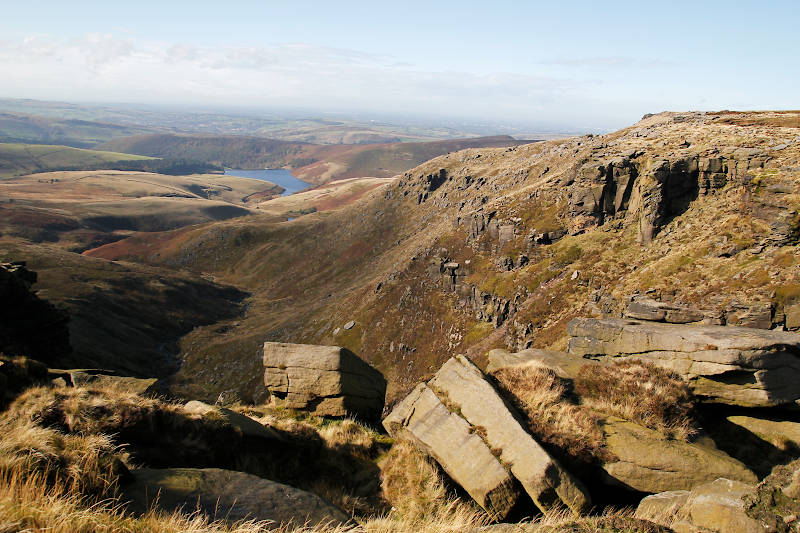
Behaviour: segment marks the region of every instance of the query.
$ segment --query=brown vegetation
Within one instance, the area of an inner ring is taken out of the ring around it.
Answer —
[[[528,366],[502,368],[492,374],[506,396],[513,399],[520,410],[525,414],[529,429],[536,438],[546,446],[555,450],[562,459],[567,457],[587,463],[610,459],[610,453],[603,448],[603,434],[598,424],[599,417],[583,407],[574,403],[568,395],[565,383],[551,370],[539,367]]]
[[[698,431],[692,416],[694,405],[692,395],[687,383],[675,373],[646,362],[635,360],[617,362],[607,365],[584,365],[575,380],[575,392],[580,396],[582,405],[606,414],[616,415],[660,432],[670,437],[685,440],[689,439]]]

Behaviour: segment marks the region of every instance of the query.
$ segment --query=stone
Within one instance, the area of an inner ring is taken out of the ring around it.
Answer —
[[[167,469],[139,469],[131,471],[133,481],[122,487],[122,501],[127,501],[129,509],[135,513],[145,513],[152,504],[167,512],[182,510],[185,514],[197,510],[213,519],[221,519],[231,522],[243,520],[268,520],[280,524],[308,525],[312,526],[320,524],[345,525],[349,518],[340,510],[314,494],[279,483],[241,472],[218,469],[171,468]]]
[[[654,300],[644,297],[640,297],[634,299],[629,303],[625,312],[625,316],[629,318],[652,321],[660,321],[672,323],[682,323],[701,322],[705,317],[705,313],[701,311],[684,307],[672,305]]]
[[[770,329],[772,325],[772,310],[770,304],[755,304],[751,305],[733,305],[726,310],[726,321],[728,325],[762,329]]]
[[[794,331],[800,329],[800,304],[794,304],[785,307],[785,325],[787,329]]]
[[[767,532],[766,528],[757,521],[749,517],[745,512],[743,497],[754,490],[754,485],[727,479],[718,479],[693,489],[682,512],[693,525],[722,533],[744,533]]]
[[[447,396],[448,400],[459,407],[461,416],[475,428],[481,428],[481,434],[491,449],[500,450],[500,461],[510,466],[511,473],[520,482],[537,506],[544,512],[561,507],[568,507],[578,514],[587,511],[590,506],[590,498],[585,488],[555,460],[541,446],[523,427],[479,369],[465,357],[460,355],[447,361],[428,384],[432,389]]]
[[[673,517],[675,517],[689,499],[690,491],[686,490],[678,490],[674,491],[667,491],[651,495],[644,498],[640,501],[634,515],[636,518],[650,521],[654,523],[667,526],[671,525]]]
[[[697,444],[667,438],[655,431],[616,417],[608,417],[602,424],[606,447],[618,460],[603,464],[602,468],[616,484],[638,491],[652,493],[679,490],[689,490],[700,484],[722,477],[749,483],[757,482],[756,476],[740,462],[720,451]]]
[[[559,377],[563,379],[574,379],[582,367],[586,365],[598,365],[597,361],[585,358],[564,352],[538,349],[528,349],[513,353],[503,349],[492,349],[488,355],[488,364],[485,370],[490,374],[502,368],[518,366],[536,366],[550,369]]]
[[[421,449],[433,457],[452,479],[462,487],[493,519],[500,520],[506,517],[519,498],[519,492],[512,478],[486,443],[468,422],[458,414],[450,411],[426,384],[421,383],[403,400],[399,403],[383,421],[384,427],[392,437],[407,436]]]
[[[621,319],[576,318],[567,325],[569,353],[582,356],[619,356],[640,359],[674,371],[686,379],[696,396],[706,402],[752,407],[766,407],[791,404],[800,397],[800,334],[787,332],[728,326],[667,324]]]
[[[137,378],[126,376],[120,376],[96,373],[79,370],[66,371],[69,375],[69,382],[75,387],[106,387],[113,388],[120,391],[128,392],[140,395],[154,394],[159,391],[156,378]]]
[[[386,382],[382,374],[349,350],[343,347],[267,342],[263,345],[264,384],[274,397],[284,400],[284,405],[289,408],[308,411],[319,416],[343,417],[352,415],[370,421],[380,420],[385,400]]]
[[[345,325],[344,323],[343,329],[348,330],[352,329],[354,327],[355,323],[354,321],[348,321]]]
[[[194,400],[187,402],[184,406],[184,410],[189,413],[212,418],[223,419],[237,430],[244,436],[253,438],[284,442],[286,439],[279,433],[273,429],[258,422],[247,416],[223,407],[209,405],[199,401]]]
[[[800,423],[786,420],[772,420],[747,416],[736,415],[727,417],[728,421],[749,431],[765,441],[780,449],[792,449],[796,452],[800,451]]]
[[[727,479],[720,478],[696,487],[690,491],[674,491],[662,493],[644,498],[640,503],[635,513],[635,517],[670,527],[675,531],[729,533],[757,533],[771,531],[763,523],[750,517],[746,512],[744,498],[755,490],[754,485]]]

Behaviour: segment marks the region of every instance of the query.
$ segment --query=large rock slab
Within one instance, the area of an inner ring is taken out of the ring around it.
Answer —
[[[184,406],[184,410],[189,413],[211,418],[215,418],[224,420],[232,426],[244,436],[249,438],[262,439],[270,441],[286,442],[286,438],[274,429],[260,423],[247,416],[223,407],[212,406],[196,400],[188,401]]]
[[[757,477],[740,462],[721,451],[697,444],[667,438],[655,431],[615,417],[608,417],[602,424],[607,449],[619,460],[603,464],[603,469],[616,483],[638,491],[652,493],[680,490],[689,490],[696,486],[722,477],[748,483],[756,483]]]
[[[699,310],[671,304],[654,300],[646,297],[639,297],[633,299],[628,305],[625,311],[625,316],[629,318],[654,321],[682,324],[702,321],[705,317],[705,313]]]
[[[773,420],[748,416],[736,415],[726,417],[728,421],[749,431],[765,441],[780,449],[787,449],[795,453],[800,450],[800,422],[785,420]]]
[[[644,498],[640,503],[635,513],[635,517],[670,527],[677,532],[754,533],[760,533],[770,531],[765,525],[746,514],[744,498],[755,490],[756,486],[732,480],[721,478],[698,486],[690,491],[679,491],[662,493]]]
[[[729,326],[691,325],[680,325],[617,319],[576,318],[567,325],[567,332],[570,337],[567,351],[574,355],[625,356],[638,358],[675,371],[689,381],[695,395],[708,402],[753,407],[762,407],[789,404],[800,398],[800,334]]]
[[[517,501],[519,493],[514,481],[486,443],[464,419],[456,413],[450,411],[426,384],[420,383],[382,422],[391,436],[406,435],[419,447],[435,459],[453,480],[466,490],[475,501],[484,508],[491,517],[498,520],[505,517]]]
[[[503,349],[494,349],[489,352],[488,357],[487,373],[492,373],[502,368],[521,366],[536,366],[550,369],[559,377],[563,379],[575,379],[582,367],[586,365],[598,365],[597,361],[565,352],[537,349],[528,349],[512,353]]]
[[[526,432],[501,398],[479,369],[463,356],[458,356],[447,361],[429,383],[430,387],[448,398],[468,423],[481,431],[483,437],[491,449],[500,450],[500,460],[509,466],[515,478],[519,480],[536,505],[544,512],[566,506],[578,513],[586,511],[590,508],[590,497],[581,483],[570,474],[554,459]]]
[[[232,522],[247,519],[273,521],[277,524],[313,525],[329,523],[335,525],[345,524],[349,519],[344,513],[321,498],[308,492],[245,473],[218,469],[173,468],[169,469],[140,469],[132,471],[133,481],[123,487],[123,501],[129,501],[129,510],[142,514],[154,505],[168,512],[179,510],[191,513],[197,510],[213,518],[224,519]]]
[[[368,420],[378,420],[381,416],[385,400],[386,382],[382,374],[350,351],[343,347],[267,342],[263,345],[264,383],[273,396],[284,400],[285,406],[294,409],[305,410],[317,415],[338,417],[351,415]]]

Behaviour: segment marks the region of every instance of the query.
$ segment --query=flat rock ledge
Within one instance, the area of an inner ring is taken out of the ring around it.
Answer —
[[[751,407],[769,407],[792,404],[800,397],[800,334],[788,332],[729,326],[668,324],[625,319],[608,319],[576,318],[567,325],[568,353],[580,356],[631,357],[652,363],[680,374],[688,381],[695,395],[705,402]]]
[[[273,397],[284,401],[286,407],[310,412],[315,415],[336,417],[353,416],[366,420],[375,421],[380,419],[385,401],[386,381],[382,374],[349,350],[341,347],[271,342],[266,342],[263,347],[264,381],[266,387]]]
[[[169,469],[138,469],[132,471],[133,481],[123,487],[123,500],[128,502],[128,508],[135,513],[144,513],[153,505],[168,512],[179,510],[190,512],[197,510],[214,519],[223,519],[230,522],[245,520],[268,520],[280,524],[308,525],[312,527],[321,524],[339,525],[347,523],[348,517],[340,510],[314,494],[286,485],[241,472],[218,469],[173,468]]]

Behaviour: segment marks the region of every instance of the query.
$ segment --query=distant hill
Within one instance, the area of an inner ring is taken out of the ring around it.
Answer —
[[[151,130],[139,127],[121,125],[77,119],[62,119],[14,113],[0,113],[0,142],[13,143],[55,144],[83,148],[89,148],[114,138],[140,134]]]
[[[318,161],[293,170],[293,174],[302,180],[314,183],[322,183],[337,179],[360,177],[391,177],[402,173],[424,162],[444,154],[469,148],[489,148],[508,147],[526,144],[537,141],[525,140],[521,141],[506,135],[424,142],[389,143],[360,145],[333,145],[317,147],[312,157]]]
[[[357,177],[390,177],[401,173],[430,159],[449,152],[469,148],[487,148],[513,146],[530,143],[534,141],[518,141],[509,136],[498,136],[423,142],[338,145],[322,145],[248,137],[197,135],[149,134],[113,140],[99,145],[100,149],[165,158],[183,158],[236,168],[289,168],[299,178],[314,184],[321,184],[337,179]]]
[[[302,158],[306,152],[313,152],[317,145],[251,137],[203,135],[161,134],[145,134],[113,140],[98,146],[99,149],[165,158],[177,159],[182,158],[203,161],[228,167],[257,169],[262,168],[279,168],[292,165],[298,157]],[[311,162],[301,158],[300,163]]]
[[[0,143],[0,177],[5,177],[52,170],[57,170],[80,167],[85,169],[103,167],[110,163],[125,161],[155,161],[151,157],[121,153],[83,149],[64,146],[38,144]]]

